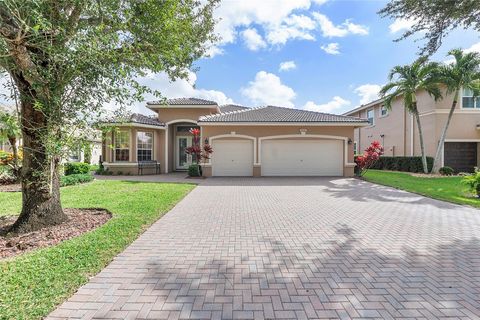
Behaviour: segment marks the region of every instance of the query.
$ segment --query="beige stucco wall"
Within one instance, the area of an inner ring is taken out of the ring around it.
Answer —
[[[381,134],[385,134],[385,155],[410,156],[413,149],[413,155],[419,155],[421,154],[417,123],[410,114],[405,112],[402,99],[397,99],[393,104],[389,115],[385,117],[380,117],[380,111],[381,103],[372,106],[375,110],[375,125],[372,126],[355,129],[354,140],[358,142],[360,154],[374,140],[382,141]],[[453,99],[453,95],[448,95],[444,92],[445,98],[441,100],[436,101],[425,92],[421,92],[417,94],[418,100],[418,106],[420,113],[426,148],[427,155],[434,156],[441,132],[446,121]],[[459,140],[480,140],[480,131],[475,128],[480,122],[480,110],[462,109],[460,102],[454,114],[447,133],[447,140],[452,139]],[[363,109],[351,115],[366,118],[367,110]]]
[[[342,137],[353,140],[354,136],[354,126],[294,126],[284,125],[274,126],[270,125],[260,126],[226,125],[218,126],[207,126],[201,126],[203,139],[223,135],[231,135],[222,139],[230,139],[235,138],[236,135],[244,135],[253,137],[257,139],[257,149],[256,151],[257,157],[255,162],[257,163],[260,152],[259,147],[258,138],[269,136],[286,135],[300,135],[297,137],[287,139],[315,139],[307,136],[310,135],[320,135]],[[346,156],[349,163],[353,163],[354,157],[353,142],[348,147],[348,153]],[[344,166],[344,176],[353,176],[353,168],[347,167]],[[254,176],[261,176],[261,166],[254,166]],[[301,131],[306,130],[306,136],[301,136]],[[208,173],[211,174],[211,172],[208,168]],[[235,135],[231,136],[232,131]],[[345,163],[344,159],[341,160]]]
[[[362,118],[367,118],[367,110],[372,108],[374,110],[375,118],[374,125],[355,129],[355,137],[354,141],[357,141],[359,154],[361,153],[375,140],[384,144],[386,155],[397,155],[405,153],[406,139],[404,132],[404,127],[407,126],[405,116],[404,109],[401,105],[401,101],[397,100],[393,104],[391,109],[386,116],[381,116],[381,103],[375,105],[370,108],[357,112],[353,115]],[[384,134],[384,138],[380,137]]]

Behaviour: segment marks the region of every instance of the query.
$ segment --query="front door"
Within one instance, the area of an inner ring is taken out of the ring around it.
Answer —
[[[192,136],[177,136],[176,139],[176,169],[179,170],[184,170],[188,169],[189,165],[192,164],[192,156],[186,153],[187,148],[192,146],[193,138]]]

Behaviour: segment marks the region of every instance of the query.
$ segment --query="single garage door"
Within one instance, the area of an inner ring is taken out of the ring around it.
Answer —
[[[313,140],[298,140],[266,140],[262,142],[261,159],[261,171],[263,176],[343,176],[343,140],[321,140],[317,139]]]
[[[477,166],[477,142],[446,142],[444,145],[444,165],[453,168],[457,172],[473,172],[475,166]]]
[[[253,176],[253,140],[246,140],[236,139],[234,140],[213,140],[212,145],[213,151],[211,159],[212,165],[212,176]]]

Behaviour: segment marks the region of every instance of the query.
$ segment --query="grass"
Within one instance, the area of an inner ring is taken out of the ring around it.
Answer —
[[[113,218],[97,229],[76,238],[65,241],[53,247],[42,249],[0,262],[0,319],[36,319],[45,316],[72,294],[82,285],[88,281],[89,276],[96,274],[110,262],[112,258],[138,237],[140,233],[170,209],[190,191],[195,187],[189,184],[146,183],[120,181],[96,181],[86,184],[61,188],[62,203],[64,207],[81,208],[95,207],[107,209],[113,213]],[[0,216],[18,213],[21,205],[21,193],[0,193]]]
[[[368,181],[383,185],[389,186],[400,189],[419,194],[432,198],[463,205],[468,205],[480,208],[480,200],[474,197],[461,182],[462,177],[455,176],[453,177],[426,178],[413,176],[407,173],[376,170],[369,170],[364,177]]]

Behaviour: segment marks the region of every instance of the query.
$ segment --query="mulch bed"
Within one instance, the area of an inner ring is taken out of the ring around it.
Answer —
[[[111,214],[107,210],[101,209],[76,209],[68,208],[63,210],[69,219],[60,225],[44,228],[37,231],[13,236],[6,235],[8,229],[15,221],[18,216],[8,216],[0,217],[0,260],[22,254],[29,251],[54,245],[62,241],[73,238],[96,228],[104,224],[111,218]]]
[[[13,184],[0,184],[0,192],[20,192],[21,190],[21,184],[17,183]]]

